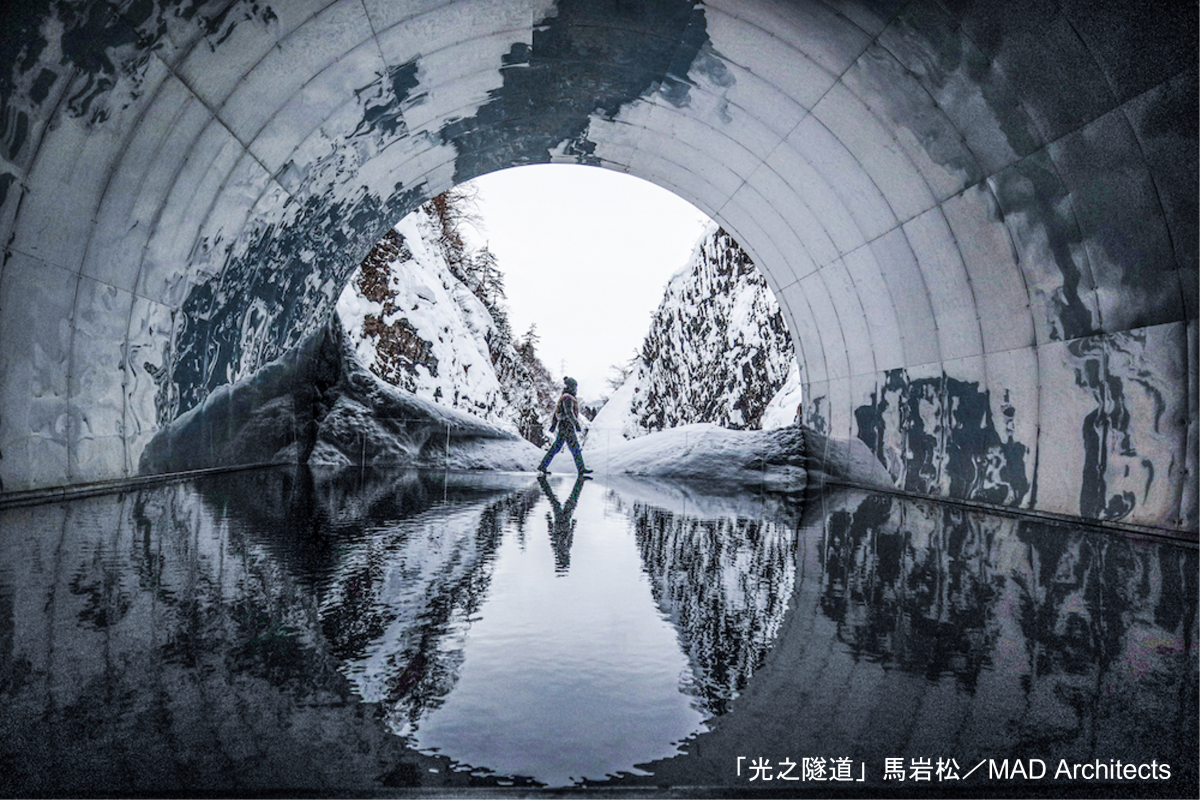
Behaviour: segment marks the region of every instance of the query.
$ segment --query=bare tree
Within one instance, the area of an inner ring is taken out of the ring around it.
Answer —
[[[628,379],[632,373],[636,370],[641,358],[641,351],[635,350],[633,355],[628,360],[613,365],[609,367],[610,377],[606,378],[606,384],[615,391],[619,389]]]

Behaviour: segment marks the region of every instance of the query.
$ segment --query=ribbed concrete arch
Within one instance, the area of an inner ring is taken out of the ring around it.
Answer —
[[[745,245],[778,295],[802,361],[808,424],[831,435],[865,441],[904,491],[1174,529],[1196,529],[1197,153],[1196,6],[1065,1],[994,4],[932,0],[645,0],[288,0],[47,0],[8,12],[0,49],[0,241],[0,477],[6,492],[134,476],[146,442],[170,421],[278,356],[319,326],[362,253],[399,217],[450,186],[499,168],[551,161],[592,164],[633,174],[667,187],[714,217]]]

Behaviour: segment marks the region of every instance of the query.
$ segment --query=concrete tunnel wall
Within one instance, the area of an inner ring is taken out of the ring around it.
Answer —
[[[674,191],[719,221],[750,252],[778,297],[801,360],[807,424],[834,436],[864,440],[904,491],[1180,530],[1197,528],[1197,6],[1088,0],[981,2],[966,0],[642,0],[30,0],[0,13],[0,476],[5,493],[135,476],[145,443],[169,422],[276,357],[321,325],[353,267],[382,232],[421,202],[471,177],[514,165],[554,161],[591,164],[636,175]]]

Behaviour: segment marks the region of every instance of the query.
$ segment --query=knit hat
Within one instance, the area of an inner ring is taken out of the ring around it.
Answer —
[[[574,395],[577,390],[577,381],[569,376],[564,379],[564,388],[567,393]]]

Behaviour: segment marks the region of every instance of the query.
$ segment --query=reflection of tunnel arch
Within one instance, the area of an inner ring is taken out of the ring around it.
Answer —
[[[1196,8],[1180,3],[1171,13],[1096,2],[993,4],[824,0],[802,2],[537,0],[216,2],[49,0],[9,14],[0,48],[0,234],[6,246],[0,284],[0,473],[7,491],[129,476],[154,431],[222,385],[249,373],[314,329],[359,257],[388,225],[422,200],[473,176],[510,165],[557,159],[625,170],[671,189],[717,219],[750,251],[779,297],[804,365],[808,421],[834,435],[867,441],[904,489],[1172,528],[1195,528],[1196,397]]]

